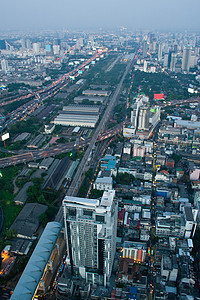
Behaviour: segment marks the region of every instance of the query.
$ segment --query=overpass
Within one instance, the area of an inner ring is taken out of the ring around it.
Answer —
[[[58,154],[63,153],[70,151],[74,148],[74,142],[55,146],[53,147],[44,149],[29,151],[25,151],[14,155],[9,157],[3,158],[0,159],[0,168],[7,167],[13,165],[24,163],[40,159],[47,157],[54,156]],[[99,135],[96,141],[97,142],[104,140],[110,137],[114,136],[122,131],[123,126],[122,122],[114,127],[107,131]],[[91,138],[84,140],[80,140],[79,147],[81,148],[85,147],[91,143]],[[10,154],[14,153],[5,149],[1,148],[0,148],[0,152],[6,152]]]

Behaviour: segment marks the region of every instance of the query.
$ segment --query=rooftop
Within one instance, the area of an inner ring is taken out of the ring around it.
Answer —
[[[97,183],[103,183],[112,184],[112,177],[97,177],[96,182]]]
[[[99,206],[99,200],[95,199],[82,198],[78,197],[69,196],[65,196],[65,197],[63,201],[64,205],[65,203],[78,204],[86,206],[95,206],[93,207]]]
[[[186,220],[189,221],[194,221],[194,220],[191,207],[187,207],[187,206],[184,208],[185,212]]]
[[[48,206],[36,203],[27,203],[23,208],[9,229],[13,229],[18,235],[26,237],[32,237],[36,230],[39,224],[39,223],[38,219],[40,215],[46,211],[47,207]]]
[[[185,120],[176,120],[177,127],[178,126],[187,127],[192,128],[196,128],[194,129],[200,128],[200,122],[197,122]]]
[[[101,206],[105,206],[110,208],[111,209],[113,201],[115,194],[115,190],[111,190],[107,191],[104,191],[101,201]]]

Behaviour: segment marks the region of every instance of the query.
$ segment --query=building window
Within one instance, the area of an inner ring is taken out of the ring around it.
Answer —
[[[74,208],[68,208],[67,214],[70,216],[76,216],[76,209]]]
[[[105,219],[105,217],[101,215],[96,215],[96,221],[102,223],[104,223]]]
[[[88,210],[84,209],[83,211],[83,215],[92,216],[93,212],[92,210]]]

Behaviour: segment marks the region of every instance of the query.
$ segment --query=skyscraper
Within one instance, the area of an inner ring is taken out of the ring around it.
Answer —
[[[176,64],[176,53],[172,53],[171,55],[170,70],[173,72],[175,72]]]
[[[2,72],[3,70],[6,74],[9,70],[8,61],[4,59],[1,61],[1,66]]]
[[[142,103],[142,98],[138,98],[132,108],[133,108],[131,112],[131,121],[132,125],[136,130],[138,125],[138,120],[139,110],[143,102]]]
[[[26,41],[26,47],[27,49],[31,49],[31,47],[32,45],[30,40],[28,38]]]
[[[33,52],[36,54],[39,54],[40,50],[40,44],[38,43],[34,43],[32,44],[33,48]]]
[[[104,284],[105,287],[111,275],[115,253],[116,243],[117,217],[118,211],[118,205],[114,198],[115,194],[114,190],[104,191],[104,193],[101,200],[80,198],[67,196],[63,199],[64,220],[68,254],[70,259],[72,270],[78,270],[81,277],[94,284]]]
[[[141,130],[148,130],[149,128],[149,108],[145,106],[141,107],[140,108],[139,114],[138,125],[138,129]]]
[[[160,62],[162,59],[163,43],[162,45],[160,42],[158,49],[158,61]]]
[[[58,55],[60,52],[60,45],[53,45],[53,53],[54,55]]]
[[[143,68],[144,72],[147,72],[147,62],[148,61],[144,60],[144,64]]]
[[[45,47],[46,53],[48,53],[49,54],[52,50],[51,44],[46,44]]]
[[[168,67],[168,54],[166,54],[168,53],[164,54],[164,64],[163,62],[164,67]]]
[[[147,40],[143,41],[143,58],[146,58],[147,57],[147,53],[148,49],[147,41],[145,41]]]
[[[183,51],[182,66],[182,71],[184,71],[189,72],[189,70],[191,66],[191,54],[192,50],[190,46],[186,46],[186,48],[185,46]]]
[[[168,54],[168,63],[167,67],[170,68],[172,55],[172,51],[170,50]]]

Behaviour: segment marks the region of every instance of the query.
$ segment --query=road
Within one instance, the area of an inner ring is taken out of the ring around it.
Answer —
[[[104,129],[105,125],[107,122],[110,116],[110,114],[112,110],[120,92],[125,78],[131,66],[132,62],[131,60],[127,65],[126,69],[115,91],[111,97],[110,101],[98,126],[97,127],[88,147],[81,161],[74,177],[67,192],[68,197],[69,196],[76,196],[80,187],[83,178],[87,167],[87,162],[90,155],[91,151],[95,144],[97,140],[99,135]],[[61,206],[55,220],[56,221],[63,223],[63,211],[62,206]]]
[[[79,76],[79,71],[84,71],[86,66],[88,65],[94,60],[102,55],[102,53],[108,52],[107,51],[106,47],[100,51],[96,51],[96,53],[89,59],[85,61],[75,69],[64,75],[56,81],[51,84],[48,86],[37,91],[24,96],[18,97],[10,101],[0,103],[0,106],[6,105],[17,101],[31,99],[29,102],[19,107],[6,116],[7,119],[4,125],[4,129],[8,128],[10,125],[14,124],[18,121],[23,120],[42,104],[43,104],[43,101],[50,97],[54,96],[57,92],[63,89],[70,81],[71,76],[75,77],[74,78]]]
[[[19,154],[13,156],[0,159],[0,168],[8,167],[9,166],[28,162],[33,161],[44,158],[57,155],[57,154],[64,153],[70,151],[74,148],[75,142],[70,142],[70,143],[59,145],[45,149],[31,150],[27,152],[27,150],[22,152],[22,150],[18,151]],[[99,141],[104,140],[117,134],[122,131],[123,126],[122,122],[104,133],[99,135],[97,140]],[[91,142],[91,138],[84,140],[80,140],[79,146],[80,148],[85,147]]]
[[[189,103],[193,104],[192,103],[200,102],[200,97],[193,97],[188,99],[175,100],[169,101],[166,103],[157,103],[158,106],[162,108],[170,107],[175,105],[179,105]]]
[[[67,195],[73,196],[77,193],[80,186],[82,175],[83,175],[85,171],[85,167],[91,151],[95,144],[99,135],[104,129],[105,125],[107,122],[114,105],[115,102],[121,90],[122,85],[126,75],[127,75],[128,71],[130,67],[131,63],[130,62],[127,66],[125,71],[114,93],[111,97],[110,101],[98,126],[96,129],[94,134],[81,162],[74,178],[72,182],[68,191]]]
[[[156,192],[156,182],[155,178],[156,174],[156,170],[155,165],[156,167],[157,149],[157,145],[156,141],[158,140],[158,133],[160,125],[160,123],[159,122],[154,130],[153,137],[153,156],[152,154],[153,160],[153,168],[152,185],[151,204],[150,203],[151,213],[151,227],[150,234],[151,238],[150,239],[150,243],[149,248],[150,246],[149,262],[148,283],[149,293],[153,299],[154,294],[154,290],[155,280],[154,276],[155,272],[154,270],[155,254],[154,236],[155,234],[155,220],[156,216],[155,216],[156,196],[155,198]]]
[[[107,69],[105,72],[106,73],[112,70],[115,65],[117,62],[122,56],[123,55],[119,55],[111,64]]]

